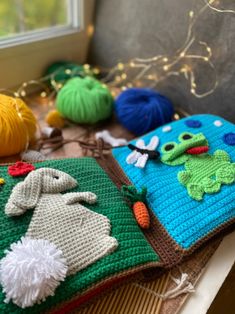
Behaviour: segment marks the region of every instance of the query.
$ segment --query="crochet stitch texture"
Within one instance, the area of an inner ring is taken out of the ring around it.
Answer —
[[[217,193],[220,189],[222,184],[232,184],[235,180],[235,164],[230,163],[230,158],[228,154],[224,151],[220,150],[216,150],[212,156],[208,154],[204,154],[198,157],[194,156],[190,157],[188,161],[185,163],[185,167],[186,171],[182,171],[178,173],[178,179],[180,183],[186,186],[189,195],[196,200],[202,200],[204,193],[212,194]]]
[[[9,313],[13,314],[20,313],[29,314],[44,313],[62,302],[70,300],[73,297],[84,292],[90,287],[106,279],[142,265],[153,262],[158,262],[159,258],[145,238],[133,217],[133,213],[123,200],[119,191],[93,158],[75,158],[77,159],[49,160],[41,163],[35,164],[35,168],[48,167],[57,169],[69,174],[79,182],[79,186],[75,187],[72,192],[91,191],[97,195],[98,199],[97,204],[90,205],[86,203],[86,206],[93,211],[108,217],[112,224],[111,235],[117,239],[119,246],[112,254],[106,256],[75,274],[67,277],[61,284],[56,291],[55,296],[47,298],[45,302],[23,310],[12,303],[8,304],[4,303],[4,294],[0,291],[0,313]],[[6,179],[6,184],[1,188],[0,195],[1,202],[0,205],[0,259],[4,256],[4,250],[9,248],[11,243],[18,241],[27,231],[29,225],[33,214],[33,210],[28,210],[25,214],[18,217],[9,217],[4,213],[4,209],[13,188],[17,183],[23,180],[23,178],[13,178],[7,175],[7,167],[1,167],[0,171],[0,175]]]
[[[205,137],[202,133],[195,134],[184,132],[178,137],[179,143],[173,142],[169,142],[163,145],[162,149],[162,156],[161,160],[164,164],[175,166],[183,164],[185,165],[185,170],[178,172],[177,176],[180,183],[186,186],[189,195],[194,199],[199,201],[203,199],[203,194],[206,193],[210,194],[217,193],[220,189],[222,184],[232,184],[235,180],[235,164],[230,162],[230,157],[224,150],[216,150],[213,155],[207,153],[209,149],[208,143]]]
[[[41,168],[30,173],[23,182],[18,183],[13,190],[5,209],[8,215],[18,215],[22,213],[22,205],[25,210],[35,208],[26,236],[33,239],[45,239],[56,245],[57,248],[61,250],[68,266],[68,270],[67,275],[73,274],[93,263],[99,259],[115,250],[118,244],[115,238],[109,236],[111,228],[109,219],[103,215],[96,213],[81,205],[79,202],[83,201],[90,204],[96,203],[97,199],[96,193],[88,192],[73,192],[62,195],[60,192],[76,186],[77,182],[72,177],[65,173],[51,168]]]
[[[174,166],[165,164],[160,161],[156,161],[150,160],[144,169],[139,169],[126,163],[126,157],[130,151],[126,146],[121,148],[116,148],[112,150],[113,155],[131,182],[139,189],[145,186],[148,191],[147,198],[148,204],[164,228],[174,241],[182,248],[187,250],[196,244],[205,237],[211,235],[216,229],[229,222],[235,219],[235,184],[223,185],[217,193],[213,194],[205,194],[202,201],[195,200],[190,197],[185,186],[180,183],[178,179],[178,173],[185,170],[184,165],[180,164]],[[199,121],[197,128],[188,126],[186,121],[191,119],[191,117],[170,123],[171,128],[171,132],[164,132],[162,127],[155,130],[142,137],[144,141],[148,142],[154,135],[158,136],[160,140],[160,149],[168,142],[177,142],[179,135],[183,132],[189,132],[194,134],[203,133],[208,141],[209,145],[209,149],[208,154],[213,155],[216,150],[222,150],[229,155],[232,163],[235,161],[235,155],[234,146],[224,142],[223,138],[224,134],[234,133],[235,125],[217,116],[209,115],[196,115],[192,117],[195,120]],[[221,121],[219,126],[215,121]],[[131,142],[134,146],[136,141]]]

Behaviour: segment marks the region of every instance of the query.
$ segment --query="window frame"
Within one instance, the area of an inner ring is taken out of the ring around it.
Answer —
[[[52,38],[65,35],[79,31],[80,26],[81,28],[80,22],[82,19],[83,4],[81,0],[67,0],[68,10],[67,18],[68,24],[49,27],[47,27],[40,29],[36,29],[31,31],[27,31],[23,33],[15,34],[11,36],[7,36],[0,39],[0,49],[3,48],[37,41],[45,39]]]
[[[42,76],[44,69],[52,62],[60,60],[67,60],[79,63],[84,63],[86,59],[89,42],[93,32],[93,25],[92,21],[94,5],[95,0],[68,0],[69,4],[73,3],[72,10],[70,10],[70,19],[74,23],[67,26],[58,26],[53,27],[48,31],[38,31],[22,34],[22,39],[20,39],[21,35],[15,36],[19,38],[14,42],[12,37],[12,42],[5,43],[5,45],[0,45],[0,66],[2,75],[0,75],[0,89],[9,88],[13,89],[26,81],[36,79]]]

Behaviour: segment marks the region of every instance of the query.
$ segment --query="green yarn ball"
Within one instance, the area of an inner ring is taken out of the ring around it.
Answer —
[[[81,72],[82,74],[84,71],[83,66],[71,62],[65,61],[57,61],[48,66],[44,74],[44,76],[47,76],[52,75],[54,80],[58,83],[63,83],[70,79],[71,78],[71,74],[66,72],[67,70],[71,71],[75,77],[81,76]],[[52,85],[51,84],[50,80],[47,81],[48,85]]]
[[[64,117],[74,122],[81,124],[94,124],[99,121],[104,120],[111,116],[113,107],[113,98],[110,92],[107,87],[94,78],[89,77],[81,78],[77,77],[69,80],[58,93],[56,101],[56,107],[59,113]]]

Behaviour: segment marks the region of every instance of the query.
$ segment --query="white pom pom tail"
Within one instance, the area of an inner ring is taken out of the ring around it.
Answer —
[[[60,283],[66,277],[67,269],[66,261],[62,255],[62,251],[57,248],[54,244],[46,240],[40,239],[39,240],[26,237],[22,237],[20,241],[11,245],[9,250],[6,251],[6,255],[0,262],[0,280],[3,287],[3,291],[6,295],[5,303],[10,301],[23,308],[28,307],[45,300],[47,296],[54,295],[55,290]]]

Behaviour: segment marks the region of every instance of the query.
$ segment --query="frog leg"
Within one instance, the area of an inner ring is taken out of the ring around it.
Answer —
[[[191,174],[190,171],[180,171],[177,175],[178,180],[182,185],[187,186],[187,185],[189,182],[191,178]]]
[[[226,162],[230,162],[231,160],[229,155],[226,151],[222,150],[216,150],[213,155],[215,158],[216,159],[220,161]]]
[[[203,187],[205,193],[207,193],[211,194],[215,193],[219,191],[221,187],[221,182],[220,182],[216,180],[214,180],[208,177],[207,177],[203,179],[201,183]]]
[[[187,185],[187,189],[189,196],[190,196],[194,199],[198,201],[202,200],[204,192],[204,190],[201,184],[197,183],[190,183]]]
[[[228,164],[223,166],[216,171],[216,181],[220,182],[222,184],[230,184],[234,182],[235,180],[235,168],[234,164]]]

